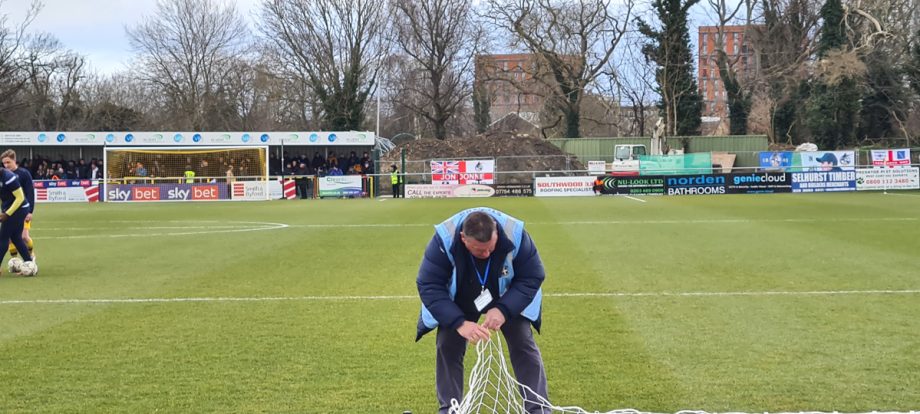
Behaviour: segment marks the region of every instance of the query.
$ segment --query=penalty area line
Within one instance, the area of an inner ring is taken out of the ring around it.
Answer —
[[[172,303],[211,303],[234,302],[310,302],[387,301],[418,300],[417,295],[343,295],[339,296],[303,296],[281,297],[189,297],[167,298],[140,298],[44,299],[0,300],[0,305],[66,304],[127,304]],[[824,291],[748,291],[726,292],[585,292],[551,293],[543,295],[548,298],[582,298],[586,297],[607,298],[645,298],[668,297],[750,297],[791,296],[830,296],[863,295],[911,295],[920,294],[920,289],[906,289],[904,290],[846,290]]]

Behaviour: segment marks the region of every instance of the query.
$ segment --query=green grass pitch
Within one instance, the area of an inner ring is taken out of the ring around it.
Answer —
[[[0,276],[0,413],[372,413],[435,413],[433,334],[413,342],[419,306],[414,283],[423,248],[432,236],[432,225],[464,208],[482,205],[497,208],[526,221],[547,269],[543,333],[536,338],[545,358],[551,402],[600,411],[629,408],[663,413],[686,409],[714,411],[904,411],[920,409],[920,192],[797,195],[653,197],[642,202],[622,197],[544,199],[338,200],[236,203],[80,204],[38,206],[33,232],[40,269],[39,277]]]

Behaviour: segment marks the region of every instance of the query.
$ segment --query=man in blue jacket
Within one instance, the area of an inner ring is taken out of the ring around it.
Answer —
[[[494,209],[476,208],[462,211],[435,227],[437,232],[427,246],[418,274],[417,285],[422,304],[416,341],[437,327],[436,388],[441,413],[448,413],[452,399],[460,401],[463,393],[464,359],[467,343],[490,339],[490,331],[501,329],[508,346],[512,366],[518,381],[543,398],[547,398],[547,384],[541,354],[534,340],[531,325],[539,332],[541,321],[542,284],[545,274],[542,262],[530,236],[523,228],[523,222]],[[529,413],[543,413],[543,409],[535,404],[526,404]],[[526,400],[535,401],[535,396],[527,395]],[[484,313],[483,323],[477,323]]]

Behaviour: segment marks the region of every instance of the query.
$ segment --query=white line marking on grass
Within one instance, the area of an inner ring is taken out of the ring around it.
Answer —
[[[646,203],[648,201],[634,197],[627,195],[624,196],[624,197],[631,200],[638,201],[642,203]]]
[[[831,218],[827,219],[809,218],[769,219],[743,219],[679,220],[610,220],[539,222],[524,222],[530,225],[613,225],[617,224],[636,225],[663,224],[667,225],[676,224],[731,224],[784,222],[791,223],[847,222],[873,222],[877,221],[886,222],[911,222],[920,221],[917,217],[889,217],[885,218]],[[412,227],[432,227],[437,223],[375,223],[353,224],[334,224],[291,224],[287,227],[296,228],[389,228]]]
[[[261,231],[282,229],[290,226],[283,223],[259,222],[231,222],[237,225],[211,226],[192,226],[188,225],[178,226],[160,226],[138,227],[110,228],[90,228],[86,230],[98,230],[102,229],[111,230],[179,230],[181,231],[169,232],[151,233],[141,232],[125,234],[93,234],[62,236],[42,236],[41,239],[46,240],[109,238],[122,238],[193,235],[230,233]],[[38,229],[40,235],[42,231],[52,229]],[[199,229],[196,231],[187,231],[191,229]],[[187,222],[190,223],[201,223],[199,222]]]
[[[808,223],[831,222],[873,222],[878,221],[887,222],[918,221],[920,218],[914,217],[887,217],[885,218],[800,218],[776,219],[710,219],[688,220],[614,220],[578,221],[556,222],[536,222],[527,224],[589,225],[616,224],[633,224],[637,225],[660,224],[733,224],[756,223]]]
[[[45,304],[109,304],[178,303],[213,302],[265,302],[364,301],[419,300],[417,295],[371,295],[367,296],[353,295],[342,296],[306,296],[284,297],[207,297],[151,298],[48,299],[16,300],[0,300],[0,305]],[[920,294],[920,289],[909,289],[907,290],[849,290],[827,291],[758,291],[720,292],[595,292],[549,293],[544,296],[552,298],[615,297],[729,297],[784,296],[830,296],[853,295],[909,295]]]
[[[887,192],[886,190],[886,192],[882,194],[888,195],[903,196],[916,197],[920,197],[920,194],[912,193],[905,193]]]
[[[827,291],[750,291],[728,292],[613,292],[605,293],[601,292],[597,293],[565,293],[547,294],[548,297],[724,297],[765,296],[827,296],[850,295],[907,295],[920,294],[920,289],[907,290],[849,290]]]
[[[363,224],[292,224],[288,227],[297,228],[388,228],[411,227],[434,227],[435,224],[423,223],[401,223],[403,224],[395,223],[392,224],[388,223],[367,223]]]

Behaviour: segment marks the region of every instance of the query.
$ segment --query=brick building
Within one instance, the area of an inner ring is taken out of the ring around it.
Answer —
[[[699,26],[698,82],[703,103],[702,116],[726,119],[728,114],[726,92],[720,76],[717,64],[717,58],[719,26]],[[744,79],[751,77],[756,66],[754,59],[754,52],[749,39],[745,34],[746,26],[724,26],[724,49],[728,57],[728,62],[736,72],[743,85]]]

